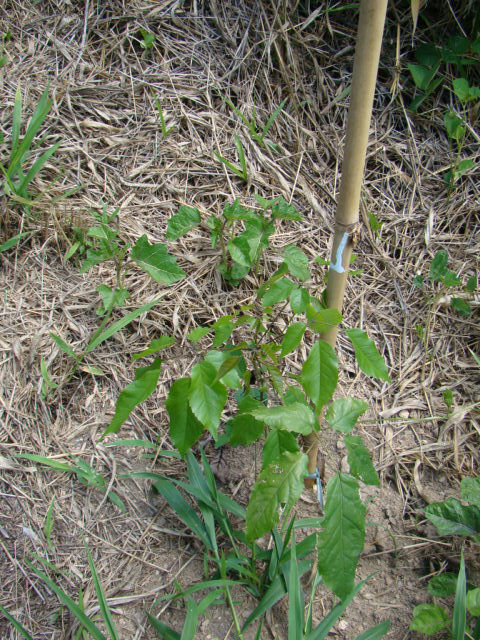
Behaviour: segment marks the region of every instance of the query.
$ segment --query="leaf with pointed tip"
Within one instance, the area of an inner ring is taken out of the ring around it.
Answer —
[[[205,354],[205,360],[214,365],[217,373],[216,377],[222,384],[231,389],[240,389],[242,386],[242,377],[245,370],[245,363],[243,358],[236,352],[236,353],[213,350]]]
[[[277,429],[273,429],[268,436],[264,444],[262,452],[262,469],[263,469],[276,460],[280,458],[283,453],[287,451],[294,453],[299,451],[299,449],[296,438],[293,434],[287,431]]]
[[[480,507],[480,477],[464,477],[461,482],[461,495],[462,499],[468,502],[473,505]]]
[[[309,327],[317,333],[321,334],[325,333],[335,326],[339,325],[342,321],[342,317],[338,310],[334,308],[324,308],[316,309],[313,305],[309,304],[306,307],[306,315]]]
[[[338,378],[338,363],[336,355],[333,349],[328,343],[323,340],[319,340],[313,346],[303,366],[299,381],[308,397],[313,401],[318,410],[329,401],[336,387]]]
[[[297,287],[292,290],[289,297],[290,305],[293,313],[297,314],[304,313],[310,301],[310,297],[309,293],[307,289],[301,287]]]
[[[301,322],[292,323],[288,328],[282,340],[281,347],[280,357],[283,357],[294,351],[300,343],[303,337],[306,327],[305,323]]]
[[[191,382],[189,378],[180,378],[175,381],[170,388],[166,403],[166,407],[170,420],[170,436],[175,446],[183,457],[194,444],[195,444],[203,432],[204,427],[195,416],[192,411],[189,404],[188,397]]]
[[[78,357],[70,346],[61,338],[55,334],[51,333],[50,331],[50,336],[52,339],[62,350],[76,360],[78,360]]]
[[[178,213],[172,216],[167,223],[166,241],[172,241],[176,240],[184,235],[189,231],[197,226],[201,223],[201,217],[198,209],[183,205],[179,207]]]
[[[312,410],[306,404],[295,402],[291,404],[268,407],[262,406],[249,410],[249,413],[259,420],[267,424],[272,427],[286,431],[308,435],[314,430],[316,422],[315,416]]]
[[[357,362],[360,368],[366,375],[390,382],[392,382],[388,374],[388,370],[384,360],[380,355],[373,341],[368,336],[365,331],[358,329],[349,329],[346,332],[354,348]]]
[[[365,508],[359,497],[358,481],[345,473],[337,473],[328,483],[326,490],[326,499],[325,516],[322,523],[322,529],[318,537],[318,569],[326,585],[342,600],[351,592],[354,586],[355,572],[359,557],[363,549],[365,533]]]
[[[135,360],[146,357],[152,355],[172,346],[175,342],[174,338],[170,336],[161,336],[160,338],[152,340],[148,348],[140,352],[133,355],[131,359]]]
[[[197,342],[213,330],[209,327],[197,327],[187,334],[187,338],[193,342],[195,343]]]
[[[137,241],[130,254],[130,258],[141,268],[145,271],[157,282],[168,285],[178,281],[185,277],[185,273],[178,265],[174,257],[168,254],[165,244],[160,243],[154,244],[149,243],[146,235],[142,235]]]
[[[308,257],[295,245],[291,244],[286,246],[284,253],[284,260],[288,267],[289,273],[303,282],[310,278],[310,272],[308,266]]]
[[[135,372],[135,378],[133,382],[126,386],[120,394],[117,401],[114,417],[104,432],[101,438],[102,440],[108,433],[116,433],[128,418],[130,414],[136,406],[147,399],[153,392],[157,385],[161,367],[161,358],[156,358],[151,365],[144,367],[138,367]]]
[[[285,219],[298,221],[302,221],[302,216],[294,206],[286,202],[283,197],[280,196],[275,202],[272,207],[272,214],[273,218],[278,219]]]
[[[191,409],[197,418],[216,440],[221,415],[227,400],[227,392],[226,388],[222,383],[218,381],[214,383],[216,376],[216,368],[209,362],[204,361],[195,365],[192,370],[191,377],[191,384],[188,396]]]
[[[348,453],[348,462],[351,475],[361,480],[367,485],[380,486],[378,475],[371,461],[370,455],[368,451],[364,446],[360,436],[347,435],[345,438],[345,443]]]
[[[343,397],[333,402],[329,407],[325,415],[326,420],[335,431],[339,432],[348,433],[352,431],[360,415],[367,411],[368,405],[365,401],[350,397]]]
[[[273,284],[265,293],[262,297],[261,300],[263,306],[270,306],[284,300],[288,299],[292,290],[295,286],[294,282],[286,278],[282,278]]]
[[[471,536],[478,539],[480,532],[480,512],[479,508],[473,505],[465,506],[458,500],[454,498],[449,498],[443,502],[431,503],[425,509],[425,515],[436,527],[440,536],[454,535],[465,536]]]
[[[261,537],[271,530],[279,520],[279,505],[285,505],[285,514],[289,512],[300,496],[304,487],[304,479],[307,472],[307,456],[300,452],[295,453],[284,452],[277,460],[263,469],[253,487],[246,513],[246,535],[248,540],[252,541]]]

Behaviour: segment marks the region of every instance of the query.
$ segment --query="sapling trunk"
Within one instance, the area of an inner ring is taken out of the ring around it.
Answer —
[[[387,0],[361,0],[357,42],[354,62],[352,84],[342,171],[342,177],[338,203],[336,212],[334,236],[328,278],[326,297],[328,307],[332,307],[342,311],[346,282],[355,235],[359,220],[359,205],[374,94],[387,4]],[[318,432],[307,437],[309,474],[315,474],[319,444]],[[335,326],[321,337],[334,348],[339,327]],[[306,485],[312,487],[314,480],[307,480]]]

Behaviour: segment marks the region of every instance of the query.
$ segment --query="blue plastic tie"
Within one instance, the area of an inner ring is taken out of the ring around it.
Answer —
[[[317,467],[314,473],[305,475],[307,479],[315,479],[317,487],[317,498],[321,509],[324,510],[323,491],[321,475],[320,474],[318,467]]]

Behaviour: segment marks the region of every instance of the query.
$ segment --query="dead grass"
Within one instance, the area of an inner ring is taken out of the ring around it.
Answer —
[[[49,337],[51,330],[81,349],[98,325],[96,286],[115,279],[107,265],[84,274],[62,258],[70,245],[72,224],[88,224],[90,207],[121,206],[120,235],[129,243],[146,233],[150,241],[163,241],[168,218],[184,203],[215,214],[236,197],[251,205],[254,193],[293,201],[305,216],[304,224],[282,223],[273,240],[274,249],[296,241],[310,257],[327,257],[339,184],[348,99],[343,93],[350,83],[356,24],[354,12],[302,14],[284,2],[110,1],[42,1],[34,4],[8,0],[0,10],[0,32],[12,32],[0,78],[2,101],[0,128],[8,140],[16,86],[21,84],[30,113],[48,82],[54,102],[45,145],[60,138],[63,144],[35,183],[41,193],[34,235],[1,257],[2,327],[0,462],[1,603],[37,637],[71,638],[75,623],[23,564],[29,552],[39,553],[65,572],[58,580],[72,596],[83,588],[87,612],[94,613],[96,604],[82,540],[87,539],[124,638],[153,638],[143,611],[177,579],[184,584],[199,578],[201,551],[168,510],[153,502],[145,483],[119,481],[118,474],[146,467],[138,452],[100,446],[97,440],[111,417],[119,390],[134,377],[130,356],[160,334],[177,338],[172,357],[165,361],[157,395],[137,410],[120,435],[153,440],[170,449],[164,401],[170,382],[188,371],[196,355],[184,334],[251,300],[255,284],[250,277],[238,290],[226,289],[216,271],[218,254],[201,231],[169,247],[189,277],[167,289],[160,305],[95,351],[90,362],[108,373],[103,379],[81,373],[48,403],[41,399],[40,361],[43,356],[54,380],[62,377],[68,364]],[[362,428],[382,475],[382,489],[375,499],[377,532],[360,566],[360,576],[379,570],[367,595],[336,630],[336,638],[352,638],[357,624],[364,628],[391,614],[391,639],[407,638],[412,607],[426,597],[421,578],[429,557],[432,571],[459,554],[455,545],[431,539],[431,530],[416,528],[424,502],[458,494],[461,477],[479,474],[479,374],[469,350],[479,353],[478,310],[467,320],[442,307],[429,309],[411,280],[418,271],[427,274],[431,258],[440,247],[448,250],[454,271],[466,276],[479,270],[479,172],[464,179],[448,199],[441,176],[449,164],[448,144],[442,129],[442,103],[434,104],[425,117],[414,117],[406,111],[408,84],[403,60],[411,55],[411,33],[408,10],[389,11],[363,192],[362,218],[371,210],[384,222],[379,239],[365,226],[356,251],[363,276],[349,280],[344,324],[365,327],[386,357],[393,383],[385,386],[357,376],[349,346],[340,338],[338,350],[343,369],[342,390],[368,399],[373,410]],[[103,473],[128,507],[123,515],[97,492],[82,486],[72,477],[12,459],[13,453],[34,453],[66,460],[79,456]],[[249,117],[253,106],[262,123],[285,97],[290,100],[268,135],[281,147],[280,155],[259,148],[219,94],[227,95]],[[249,183],[245,185],[215,160],[214,151],[236,162],[234,132],[240,137],[248,160]],[[158,287],[142,274],[131,272],[127,281],[132,309],[159,295]],[[2,242],[27,222],[19,209],[3,198]],[[227,636],[228,626],[220,614],[198,637]],[[44,534],[46,512],[54,499],[53,550],[48,549]],[[332,438],[327,440],[330,474],[341,463],[342,453]],[[138,42],[140,27],[156,34],[153,48],[145,53]],[[172,133],[163,140],[153,98],[158,99]],[[156,461],[151,466],[170,475],[182,474],[182,464]],[[441,393],[451,388],[456,408],[448,419]],[[427,350],[417,336],[416,325],[430,324]],[[78,184],[80,190],[62,203],[52,203],[55,197]],[[17,637],[1,618],[1,638]],[[448,13],[437,21],[439,33],[452,23]],[[179,624],[183,614],[168,609],[164,615]],[[267,274],[277,267],[274,255],[263,264]],[[321,271],[314,275],[313,290],[322,291]],[[318,616],[329,599],[323,594],[318,606]],[[396,61],[397,23],[401,60]],[[417,28],[416,41],[429,37]],[[474,144],[465,153],[479,154]],[[246,467],[241,452],[237,464]]]

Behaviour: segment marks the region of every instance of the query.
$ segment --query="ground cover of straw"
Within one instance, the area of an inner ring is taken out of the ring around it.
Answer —
[[[184,338],[187,332],[253,300],[255,281],[249,277],[237,290],[223,284],[216,270],[219,258],[204,232],[194,232],[169,248],[189,277],[163,290],[140,271],[131,271],[124,285],[131,291],[130,310],[163,293],[162,303],[93,352],[89,361],[108,374],[101,378],[81,372],[48,403],[41,398],[40,360],[43,356],[53,379],[60,380],[69,363],[48,337],[51,330],[80,349],[98,325],[96,286],[115,281],[108,264],[81,275],[77,266],[63,258],[71,243],[73,225],[89,225],[89,208],[121,206],[119,229],[124,240],[134,243],[144,233],[152,243],[164,241],[167,220],[183,204],[197,206],[204,214],[219,213],[228,200],[254,205],[253,194],[291,200],[304,215],[304,223],[282,222],[273,239],[273,249],[261,265],[265,276],[278,267],[280,248],[295,242],[311,257],[327,257],[340,181],[348,97],[341,97],[351,80],[356,24],[354,12],[319,13],[315,20],[287,9],[285,2],[115,2],[5,2],[0,9],[0,32],[11,32],[6,64],[0,71],[0,127],[8,142],[16,87],[21,84],[28,115],[49,82],[53,101],[45,144],[61,138],[62,145],[35,183],[40,196],[33,223],[5,196],[1,202],[1,243],[25,225],[36,230],[33,237],[1,256],[0,555],[0,602],[38,638],[70,638],[75,622],[23,563],[33,551],[66,572],[57,578],[65,591],[74,597],[82,587],[88,614],[98,611],[83,544],[87,540],[123,638],[154,638],[144,612],[177,581],[184,587],[202,578],[203,551],[165,504],[150,494],[146,483],[118,480],[119,474],[146,468],[181,478],[183,463],[145,460],[139,452],[97,443],[112,414],[120,389],[134,377],[131,356],[160,335],[173,335],[177,343],[164,363],[157,394],[137,410],[119,435],[158,441],[162,448],[170,449],[165,399],[171,381],[188,372],[198,351]],[[369,499],[367,544],[358,569],[359,578],[376,572],[331,636],[348,640],[382,619],[391,618],[390,639],[407,638],[413,606],[426,600],[425,576],[446,565],[455,572],[459,559],[459,543],[439,539],[422,518],[424,504],[458,494],[461,477],[478,474],[478,373],[469,350],[479,353],[478,310],[466,320],[441,306],[432,310],[427,354],[415,328],[426,321],[428,307],[411,280],[419,270],[426,276],[432,256],[442,247],[450,253],[452,270],[465,276],[479,271],[479,192],[477,176],[466,177],[448,198],[441,177],[450,160],[442,122],[445,103],[432,103],[426,116],[411,117],[403,106],[409,102],[404,59],[411,57],[412,29],[407,6],[404,12],[389,10],[373,116],[361,212],[364,223],[370,210],[384,223],[378,238],[364,225],[356,249],[361,276],[349,280],[344,317],[346,325],[366,328],[389,365],[392,384],[380,384],[358,375],[348,342],[340,337],[341,392],[367,399],[371,409],[360,426],[381,477],[381,489],[362,494]],[[40,469],[25,460],[13,460],[12,453],[33,453],[62,460],[80,457],[103,474],[128,507],[123,515],[97,491],[83,487],[74,477]],[[218,89],[250,116],[253,104],[262,123],[285,97],[289,101],[269,134],[282,152],[261,151],[219,95]],[[224,489],[245,504],[253,479],[252,457],[237,449],[225,452]],[[228,609],[215,608],[200,622],[198,638],[233,637]],[[243,140],[250,179],[245,185],[214,158],[215,151],[235,162],[234,132]],[[336,437],[325,435],[326,477],[341,467],[344,453]],[[285,607],[278,606],[268,620],[263,637],[285,637]],[[185,610],[178,604],[165,607],[161,619],[180,630]],[[163,140],[153,98],[158,97],[173,133]],[[44,534],[46,512],[54,499],[53,549],[48,548]],[[328,610],[333,597],[321,590],[314,606],[317,621]],[[138,43],[140,27],[156,34],[156,42],[146,54]],[[308,493],[297,506],[300,515],[314,515],[319,507]],[[447,387],[453,391],[455,414],[448,420],[442,394]],[[240,591],[236,594],[243,617],[254,604]],[[62,203],[51,203],[56,196],[79,184],[80,190]],[[314,293],[323,290],[323,274],[319,268],[311,283]],[[0,638],[16,637],[4,618],[0,618]],[[434,26],[439,33],[453,27],[449,13]],[[478,563],[467,545],[467,568],[478,571]],[[308,343],[289,367],[296,370],[307,353]],[[429,37],[419,27],[414,41]]]

